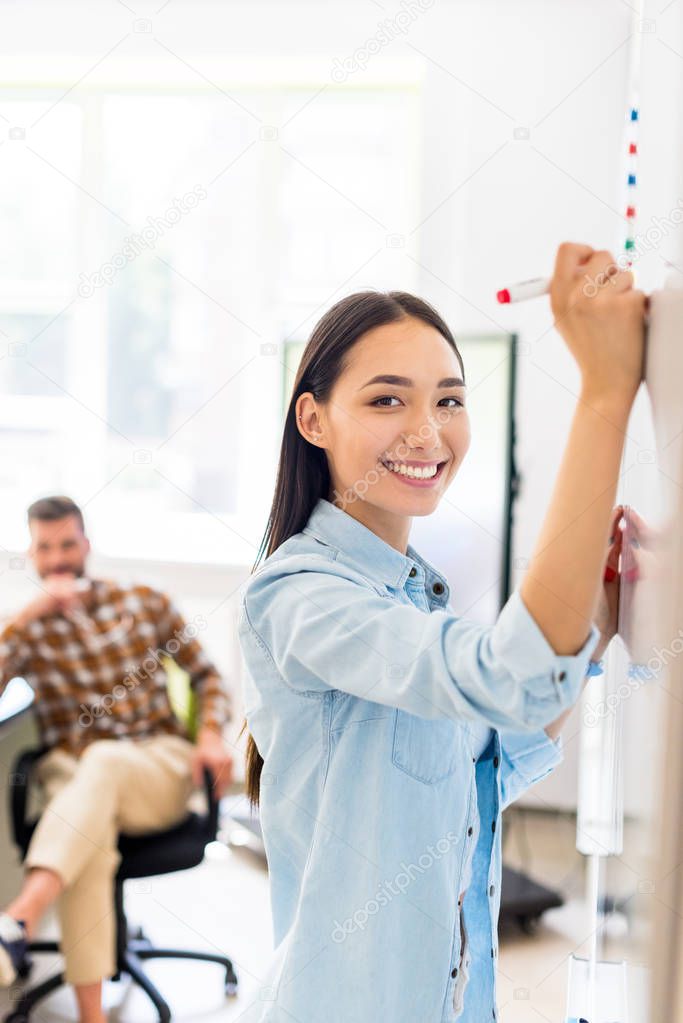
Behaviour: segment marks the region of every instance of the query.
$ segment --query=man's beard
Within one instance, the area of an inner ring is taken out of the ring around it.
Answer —
[[[85,562],[82,562],[80,566],[60,566],[57,568],[43,574],[41,578],[46,578],[51,575],[58,575],[67,574],[72,575],[76,578],[82,578],[85,574]]]

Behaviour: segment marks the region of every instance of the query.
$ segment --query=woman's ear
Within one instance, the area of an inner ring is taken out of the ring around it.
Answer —
[[[300,396],[297,402],[295,412],[297,419],[297,427],[304,437],[311,442],[320,445],[324,432],[320,419],[319,408],[312,395],[307,393]]]

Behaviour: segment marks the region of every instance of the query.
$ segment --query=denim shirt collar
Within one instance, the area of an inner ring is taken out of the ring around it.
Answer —
[[[449,589],[445,578],[408,543],[406,555],[402,554],[355,518],[326,499],[319,497],[302,532],[312,536],[342,553],[345,560],[349,561],[366,577],[397,589],[403,588],[410,575],[411,569],[416,569],[412,578],[417,584],[433,586],[435,582],[442,586],[438,602],[446,605],[449,595]]]

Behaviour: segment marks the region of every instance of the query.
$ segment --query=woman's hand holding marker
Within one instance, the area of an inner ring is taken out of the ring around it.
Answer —
[[[632,402],[642,380],[646,296],[642,291],[633,289],[633,272],[618,269],[610,251],[594,251],[590,246],[566,242],[558,250],[550,295],[556,327],[565,340],[580,369],[584,390],[588,397],[610,395]]]
[[[516,302],[549,293],[556,326],[566,341],[581,370],[584,385],[594,389],[596,394],[615,394],[633,398],[642,378],[645,316],[648,306],[648,296],[633,287],[634,279],[631,271],[620,269],[610,252],[575,243],[563,243],[558,250],[553,277],[526,280],[497,291],[497,298],[500,303]]]

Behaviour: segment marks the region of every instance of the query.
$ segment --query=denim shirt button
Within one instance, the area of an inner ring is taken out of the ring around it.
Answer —
[[[451,977],[454,978],[457,976],[457,971],[458,973],[457,967],[455,968],[453,968],[451,972]]]
[[[444,590],[444,586],[441,582],[437,581],[433,585],[432,589],[434,594],[439,595],[443,594]]]
[[[495,887],[492,883],[489,888],[489,895],[491,898],[494,894],[495,890]]]
[[[471,836],[473,833],[473,829],[471,825],[469,828],[468,826],[468,830],[467,832],[468,836]]]
[[[416,576],[417,572],[416,567],[414,566],[410,569],[409,576],[412,578]]]

